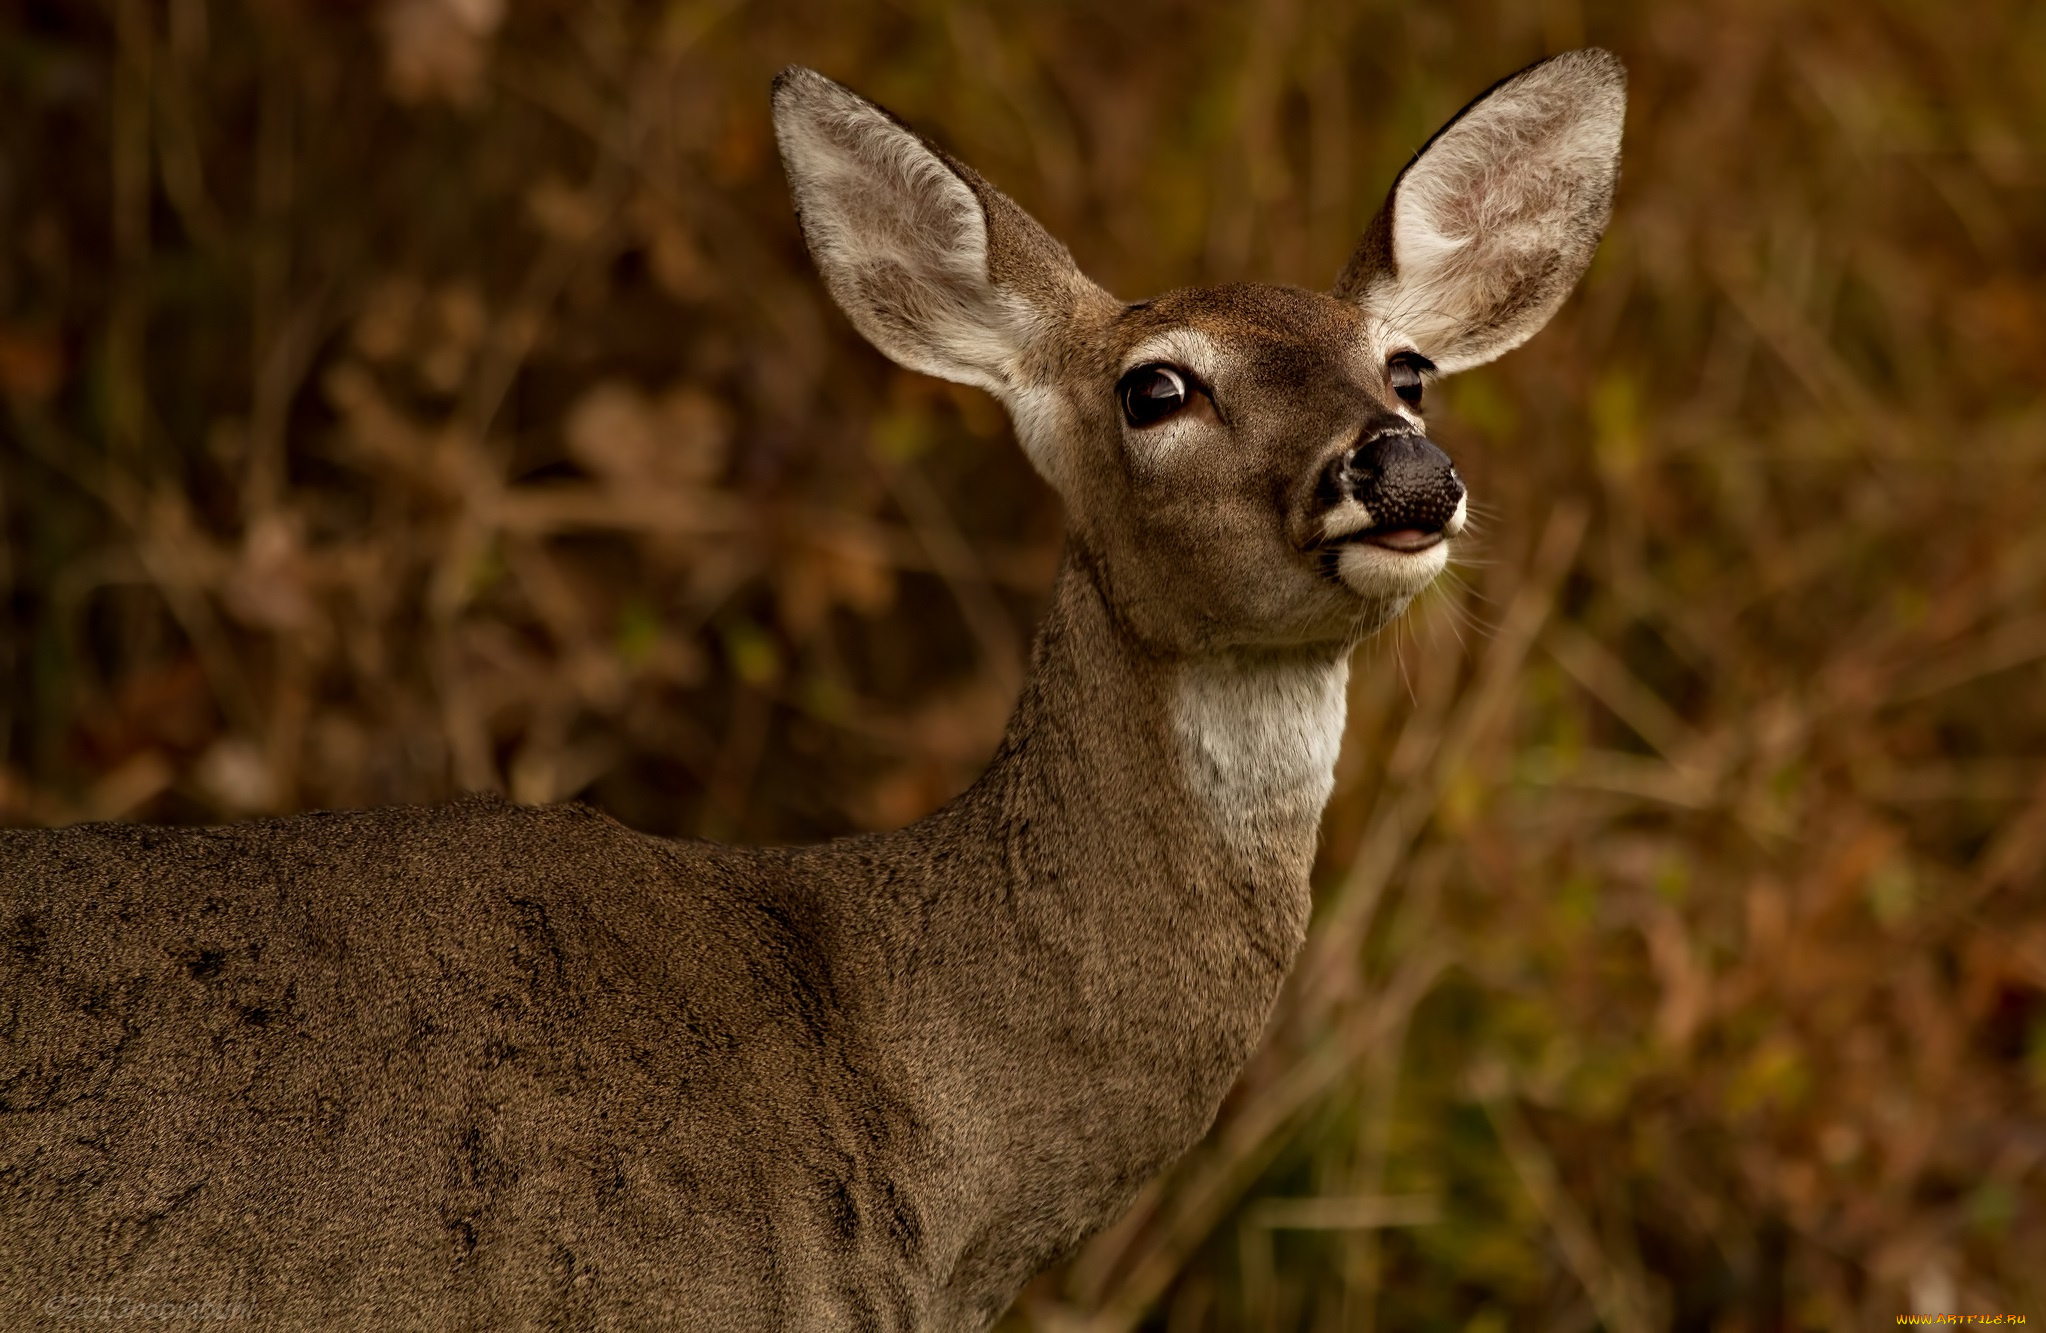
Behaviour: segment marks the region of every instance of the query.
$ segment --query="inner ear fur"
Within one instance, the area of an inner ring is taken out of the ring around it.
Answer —
[[[1437,133],[1403,170],[1333,289],[1336,296],[1359,303],[1396,338],[1413,346],[1444,374],[1484,363],[1521,344],[1548,321],[1584,272],[1608,223],[1617,179],[1627,77],[1620,61],[1608,51],[1587,48],[1543,60],[1503,80],[1471,102]]]
[[[814,71],[792,66],[775,79],[773,104],[777,136],[803,235],[827,287],[855,326],[875,347],[905,368],[986,388],[1011,404],[1028,387],[1030,355],[1093,287],[1078,271],[1065,248],[1006,196],[883,109]]]

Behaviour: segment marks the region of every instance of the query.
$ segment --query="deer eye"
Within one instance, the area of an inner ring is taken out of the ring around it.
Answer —
[[[1435,369],[1433,364],[1416,354],[1406,353],[1392,358],[1388,368],[1389,382],[1395,394],[1409,406],[1419,407],[1423,397],[1424,385],[1423,372]]]
[[[1124,376],[1118,386],[1118,395],[1127,421],[1134,427],[1145,427],[1163,420],[1185,406],[1189,398],[1187,376],[1169,365],[1153,363],[1135,368]]]

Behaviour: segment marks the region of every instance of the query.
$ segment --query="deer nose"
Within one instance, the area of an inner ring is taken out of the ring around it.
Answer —
[[[1465,488],[1448,456],[1425,437],[1405,432],[1373,436],[1340,457],[1340,486],[1371,514],[1373,532],[1415,531],[1430,535],[1440,533],[1448,525],[1465,496]]]

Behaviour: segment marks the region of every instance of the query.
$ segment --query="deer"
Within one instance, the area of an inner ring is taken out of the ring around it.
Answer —
[[[1621,61],[1593,48],[1536,62],[1475,99],[1408,161],[1330,291],[1238,282],[1125,304],[1083,275],[1061,243],[972,169],[877,105],[801,66],[775,78],[772,115],[802,235],[831,295],[863,337],[902,368],[986,389],[1067,514],[1063,553],[1012,718],[987,769],[964,793],[909,827],[806,846],[745,847],[647,836],[578,803],[526,807],[478,794],[437,806],[312,813],[212,828],[91,824],[0,835],[0,1323],[76,1317],[122,1302],[304,1328],[982,1329],[1202,1137],[1262,1035],[1311,917],[1310,875],[1343,732],[1351,650],[1398,615],[1441,573],[1468,520],[1466,486],[1421,414],[1427,384],[1516,348],[1549,320],[1585,271],[1611,215],[1626,100]]]

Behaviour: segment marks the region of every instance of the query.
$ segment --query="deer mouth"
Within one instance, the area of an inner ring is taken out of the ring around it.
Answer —
[[[1451,544],[1465,526],[1465,506],[1460,493],[1453,508],[1446,513],[1390,504],[1375,515],[1354,502],[1324,519],[1324,535],[1320,544],[1323,573],[1361,597],[1402,601],[1415,595],[1446,568]]]
[[[1413,527],[1392,527],[1388,525],[1369,529],[1343,538],[1343,544],[1367,544],[1403,554],[1419,553],[1430,549],[1446,540],[1446,533],[1440,528],[1430,530]]]
[[[1454,535],[1454,524],[1446,526],[1423,526],[1396,520],[1347,531],[1335,531],[1325,536],[1318,544],[1322,550],[1335,553],[1362,547],[1373,547],[1399,555],[1420,554],[1441,545]]]

